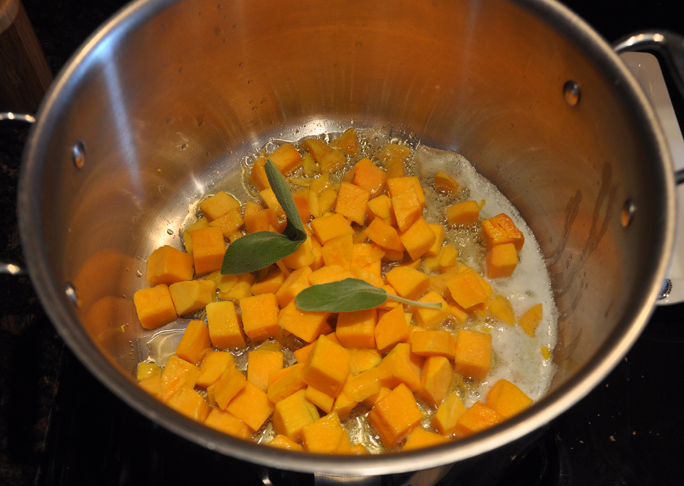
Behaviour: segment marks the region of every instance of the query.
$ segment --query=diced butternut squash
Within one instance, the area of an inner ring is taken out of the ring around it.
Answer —
[[[435,175],[434,180],[435,188],[440,192],[444,194],[451,195],[455,194],[460,190],[460,185],[454,177],[447,173],[441,170],[438,170]]]
[[[157,376],[151,376],[144,379],[137,384],[142,388],[148,393],[157,399],[162,400],[161,385],[161,375]]]
[[[326,216],[314,219],[311,223],[312,230],[317,239],[322,245],[335,238],[345,235],[353,235],[354,231],[346,218],[340,214],[334,213]]]
[[[437,328],[450,316],[450,310],[449,306],[439,293],[433,290],[422,296],[418,301],[425,303],[441,303],[441,308],[437,309],[418,307],[413,307],[413,315],[420,326],[429,329]]]
[[[275,294],[268,293],[242,298],[239,302],[244,332],[252,342],[258,342],[272,337],[276,337],[279,333],[278,319],[279,309],[278,302]]]
[[[373,197],[381,193],[384,188],[387,179],[387,175],[385,171],[377,166],[368,158],[363,158],[354,165],[353,172],[353,184],[359,186],[368,190]]]
[[[295,252],[282,259],[281,262],[289,269],[295,270],[310,265],[315,262],[316,256],[314,250],[314,245],[313,240],[309,235],[298,247]]]
[[[454,336],[450,331],[444,330],[426,330],[418,329],[411,334],[411,350],[414,354],[427,357],[432,356],[440,356],[450,358],[454,358],[455,344]]]
[[[378,351],[374,349],[354,348],[350,348],[350,374],[354,375],[378,366],[382,360],[382,357]]]
[[[231,239],[234,234],[244,225],[244,219],[238,208],[234,209],[212,221],[209,226],[220,228],[225,238]]]
[[[267,273],[267,275],[254,283],[251,287],[251,294],[256,295],[267,293],[276,293],[282,285],[285,280],[285,276],[283,272],[276,267]]]
[[[307,386],[302,379],[302,373],[304,365],[301,363],[297,363],[282,369],[280,372],[272,374],[269,380],[267,393],[272,402],[276,403]]]
[[[258,387],[247,381],[244,387],[229,403],[226,410],[242,420],[254,431],[257,431],[271,415],[274,410],[274,405],[270,400],[265,392],[261,391]]]
[[[254,162],[251,169],[250,174],[248,181],[260,191],[264,189],[269,188],[270,186],[265,170],[265,164],[267,161],[266,157],[260,155]]]
[[[227,290],[221,290],[219,287],[218,294],[218,298],[221,300],[226,300],[234,302],[238,302],[242,298],[249,296],[251,293],[251,288],[255,280],[254,274],[249,273],[245,273],[241,274],[222,277],[235,277],[234,282]]]
[[[148,329],[155,329],[176,319],[177,315],[167,284],[160,284],[156,286],[136,291],[134,295],[134,303],[138,318],[143,328]]]
[[[424,358],[410,352],[410,345],[406,343],[398,343],[383,359],[378,367],[380,370],[380,376],[381,384],[389,388],[394,388],[400,384],[404,384],[412,391],[417,391],[420,387],[420,379]]]
[[[434,406],[439,405],[446,396],[450,387],[453,375],[453,369],[448,359],[443,356],[430,356],[425,360],[422,371],[420,387],[418,393],[425,401]]]
[[[300,155],[296,148],[290,143],[285,143],[273,151],[267,158],[273,162],[273,163],[283,175],[285,175],[299,167],[302,160]]]
[[[206,308],[209,336],[214,347],[220,349],[244,347],[246,343],[240,323],[240,319],[235,306],[233,302],[225,301],[209,303]]]
[[[197,379],[196,384],[201,387],[206,388],[217,382],[223,373],[227,370],[229,366],[235,363],[234,357],[230,353],[223,351],[215,351],[209,350],[204,356],[200,365],[200,373]]]
[[[195,365],[184,360],[175,355],[171,355],[163,369],[161,375],[161,400],[165,402],[183,386],[193,388],[200,373],[200,369]]]
[[[325,335],[321,335],[316,341],[306,362],[303,372],[303,379],[305,383],[333,397],[337,397],[341,390],[349,372],[350,360],[350,351],[333,341]]]
[[[469,377],[477,380],[481,380],[485,379],[491,367],[491,346],[492,338],[491,334],[469,330],[461,328],[457,330],[454,360],[454,368],[455,372],[465,377]]]
[[[378,218],[393,226],[395,225],[394,214],[392,210],[392,204],[390,199],[386,194],[381,194],[368,201],[366,216],[369,223],[374,219]]]
[[[148,258],[147,267],[147,281],[152,286],[163,284],[169,285],[177,282],[191,280],[194,274],[193,259],[191,255],[167,245],[165,245],[153,251]]]
[[[423,207],[420,202],[414,185],[391,198],[391,205],[399,231],[403,232],[407,230],[422,214]]]
[[[309,452],[329,454],[336,452],[342,437],[346,432],[342,426],[337,413],[332,412],[310,424],[304,426],[301,431],[302,437],[302,443],[305,450]]]
[[[199,363],[207,352],[211,351],[211,343],[207,326],[200,320],[191,320],[188,324],[181,339],[176,351],[177,356],[191,363]]]
[[[387,179],[387,191],[392,199],[404,191],[412,187],[415,189],[421,207],[424,207],[426,202],[425,196],[419,179],[415,176],[407,176],[403,177],[395,177]]]
[[[515,325],[515,315],[510,301],[504,295],[496,295],[489,303],[487,307],[487,314],[509,325]]]
[[[143,361],[138,364],[136,371],[136,378],[140,381],[144,380],[148,378],[161,375],[161,369],[157,363]]]
[[[303,144],[316,162],[320,163],[322,159],[325,155],[331,151],[331,147],[323,140],[314,138],[304,140]]]
[[[482,284],[483,280],[470,268],[463,270],[450,277],[447,284],[451,297],[462,307],[466,310],[478,304],[487,304],[491,296],[488,288]]]
[[[295,302],[291,301],[284,309],[280,310],[277,321],[278,326],[293,334],[303,340],[309,343],[314,342],[326,327],[327,320],[330,315],[330,312],[314,312],[302,311],[296,307]]]
[[[264,231],[274,231],[281,232],[285,225],[281,225],[273,209],[269,208],[264,208],[257,204],[251,201],[246,201],[243,217],[245,229],[248,234]]]
[[[529,309],[518,319],[518,323],[525,332],[529,335],[533,337],[535,336],[537,328],[543,317],[543,305],[540,303],[533,306]]]
[[[347,278],[353,278],[354,274],[350,270],[339,265],[324,265],[319,269],[311,273],[308,278],[311,285],[314,285],[333,282],[343,280]]]
[[[283,353],[278,351],[264,350],[256,349],[258,350],[249,351],[248,356],[247,377],[248,381],[255,385],[262,391],[267,392],[269,384],[269,379],[272,374],[282,369],[284,360]]]
[[[504,379],[499,379],[486,395],[486,404],[505,417],[509,418],[519,413],[530,406],[534,400],[529,397],[518,387],[509,381]]]
[[[459,417],[455,429],[456,433],[462,437],[468,436],[474,433],[482,431],[495,425],[502,422],[506,418],[482,402],[478,401]]]
[[[183,386],[173,395],[172,395],[166,403],[172,408],[198,422],[204,422],[210,411],[210,407],[202,396],[195,390],[187,386]]]
[[[518,263],[517,251],[513,243],[504,243],[506,244],[497,245],[491,248],[487,254],[485,259],[488,278],[497,278],[510,277],[513,273]]]
[[[338,190],[335,206],[335,212],[344,216],[348,219],[360,225],[364,225],[366,214],[367,204],[370,198],[370,190],[363,187],[345,182],[342,182]]]
[[[311,386],[307,386],[305,394],[306,398],[312,403],[327,414],[331,412],[335,401],[335,398]]]
[[[220,269],[226,249],[223,234],[221,228],[209,226],[205,228],[199,229],[191,233],[195,273],[200,276]]]
[[[273,415],[273,425],[276,432],[282,434],[295,441],[299,441],[303,427],[314,422],[320,418],[318,411],[315,405],[305,398],[306,391],[302,389],[276,403]]]
[[[358,138],[356,132],[352,126],[344,131],[341,135],[333,140],[330,145],[334,148],[341,150],[345,153],[353,156],[357,155],[358,151]]]
[[[437,410],[431,420],[431,424],[437,429],[439,433],[445,436],[451,436],[454,432],[459,418],[466,412],[466,408],[455,390],[453,391],[441,402]]]
[[[243,421],[232,414],[224,411],[219,408],[212,408],[204,423],[206,425],[220,431],[232,436],[244,439],[248,439],[252,437],[252,432]]]
[[[220,408],[225,410],[230,402],[247,384],[247,380],[244,374],[236,368],[235,364],[230,364],[218,380],[213,386],[214,399],[216,403]]]
[[[386,250],[393,250],[401,253],[403,257],[404,246],[396,229],[380,218],[374,218],[364,231],[367,237],[372,241],[381,247]]]
[[[370,309],[339,313],[335,332],[341,344],[348,348],[366,348],[375,349],[375,328],[377,317],[377,312],[375,308]]]
[[[401,342],[405,342],[408,338],[408,331],[409,327],[404,315],[403,306],[396,306],[381,316],[375,328],[375,334],[376,346],[379,351],[385,353],[392,349],[395,345]]]
[[[240,203],[232,196],[223,191],[221,191],[201,201],[199,205],[201,210],[210,222],[219,218],[232,210],[240,209]]]
[[[284,435],[279,434],[266,444],[269,446],[287,450],[303,451],[304,450],[302,446],[296,442]]]
[[[402,451],[414,450],[437,445],[448,442],[447,438],[441,435],[428,431],[417,426],[411,433],[407,439],[406,442],[402,448]]]
[[[323,244],[321,251],[322,253],[323,260],[326,266],[338,266],[348,270],[351,265],[353,254],[353,239],[351,234],[347,234],[335,238]]]
[[[204,308],[209,303],[215,300],[216,290],[216,285],[214,281],[210,280],[192,280],[190,281],[177,282],[169,286],[169,291],[178,315],[185,315]]]
[[[415,427],[419,424],[423,416],[410,389],[402,384],[400,384],[372,408],[368,416],[368,420],[380,437],[385,446],[391,449]]]
[[[347,395],[346,394],[343,389],[335,399],[333,406],[332,412],[336,413],[341,420],[345,420],[349,416],[353,410],[359,403]]]
[[[377,367],[374,367],[355,375],[349,375],[344,385],[343,390],[344,394],[351,400],[357,402],[361,402],[380,391],[381,386],[380,377],[380,373]]]
[[[425,254],[425,255],[429,257],[433,257],[437,256],[441,252],[444,242],[446,234],[446,231],[444,226],[440,224],[429,223],[428,225],[432,230],[435,234],[435,240],[432,245]]]
[[[426,274],[418,270],[404,266],[397,266],[386,273],[385,278],[386,283],[393,287],[399,296],[414,300],[420,297],[428,288],[430,284],[430,279]]]
[[[305,266],[290,273],[276,293],[277,304],[282,308],[286,307],[295,297],[301,290],[310,286],[309,279],[309,275],[313,272],[309,266]]]
[[[446,211],[446,217],[448,225],[465,225],[477,223],[479,217],[480,207],[477,201],[469,200],[454,204],[448,207]]]
[[[486,246],[490,249],[495,246],[507,243],[512,243],[518,252],[522,249],[524,242],[524,235],[517,227],[513,221],[508,215],[502,213],[491,218],[487,219],[482,222],[482,235]]]
[[[344,168],[346,161],[346,157],[341,151],[336,149],[332,149],[332,150],[325,154],[320,161],[321,172],[330,173],[336,172]]]

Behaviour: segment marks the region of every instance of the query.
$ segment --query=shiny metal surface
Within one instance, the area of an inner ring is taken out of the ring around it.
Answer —
[[[551,1],[326,1],[263,1],[153,0],[133,2],[91,37],[55,81],[41,109],[24,157],[19,200],[22,241],[34,284],[57,329],[82,361],[113,391],[152,420],[208,448],[269,467],[332,474],[371,475],[426,469],[472,458],[523,438],[577,402],[616,365],[639,335],[648,318],[666,272],[674,235],[674,176],[659,124],[634,79],[609,46],[567,9]],[[145,257],[157,246],[175,242],[190,203],[205,193],[225,188],[239,197],[247,193],[240,180],[241,159],[270,139],[297,139],[308,135],[350,126],[389,125],[430,145],[462,152],[515,203],[537,236],[548,263],[560,313],[559,344],[553,355],[559,369],[549,395],[523,414],[485,433],[433,449],[378,457],[326,457],[275,450],[235,439],[194,423],[153,399],[135,385],[132,372],[151,335],[138,325],[132,302],[133,291],[144,286]],[[574,81],[582,94],[575,104],[566,102],[564,85]],[[626,229],[621,223],[621,210],[628,199],[635,205],[632,220]],[[88,161],[79,168],[73,162],[73,146],[79,141]],[[64,291],[68,282],[77,298],[73,301]]]

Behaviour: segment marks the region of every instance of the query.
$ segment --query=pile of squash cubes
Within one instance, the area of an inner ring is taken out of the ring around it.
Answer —
[[[464,437],[494,425],[526,408],[532,401],[515,384],[500,379],[483,400],[466,409],[454,385],[455,379],[476,383],[486,378],[491,366],[491,334],[467,329],[466,322],[489,317],[522,327],[532,336],[542,316],[540,304],[516,320],[510,302],[503,296],[495,296],[488,281],[471,268],[459,263],[456,247],[445,243],[445,225],[480,225],[487,252],[487,278],[505,278],[514,272],[524,237],[505,213],[480,222],[480,203],[464,200],[449,206],[442,222],[429,223],[423,218],[425,197],[419,178],[406,175],[405,163],[412,153],[408,146],[389,143],[371,158],[360,158],[357,134],[351,128],[330,143],[311,137],[297,147],[287,142],[268,155],[262,154],[252,165],[249,181],[259,192],[262,202],[241,203],[224,191],[200,201],[201,217],[183,232],[185,251],[166,245],[154,251],[148,258],[147,277],[150,287],[135,292],[134,301],[142,327],[152,330],[186,315],[203,317],[190,320],[178,347],[163,368],[152,362],[140,362],[138,372],[139,385],[168,405],[205,425],[244,439],[256,438],[270,446],[320,453],[369,454],[363,442],[352,443],[344,425],[349,416],[365,415],[374,442],[384,451],[416,449]],[[245,234],[260,231],[284,231],[284,214],[265,176],[264,165],[269,158],[294,187],[293,198],[310,235],[294,254],[259,272],[224,276],[219,273],[226,246]],[[441,310],[408,306],[389,300],[374,309],[339,313],[299,311],[293,298],[307,286],[349,278],[358,278],[405,298],[442,304]],[[441,169],[431,182],[442,193],[458,195],[459,183]],[[235,357],[249,345],[246,371],[238,369]],[[292,348],[294,359],[288,359],[283,347],[284,337]],[[266,427],[273,427],[270,436],[258,433]]]

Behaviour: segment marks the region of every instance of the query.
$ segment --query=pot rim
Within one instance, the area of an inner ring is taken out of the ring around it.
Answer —
[[[616,328],[589,363],[557,389],[548,394],[523,413],[495,427],[470,437],[428,449],[375,456],[334,457],[269,448],[228,436],[191,420],[150,396],[123,373],[113,372],[113,363],[100,352],[83,328],[72,326],[77,316],[65,302],[63,291],[52,281],[41,243],[42,234],[36,221],[40,221],[40,209],[31,191],[41,177],[43,141],[49,134],[52,125],[58,122],[61,109],[74,85],[73,79],[84,75],[88,59],[99,54],[136,27],[181,0],[137,0],[123,8],[92,34],[70,59],[52,84],[40,108],[23,155],[18,193],[19,230],[30,276],[46,311],[59,333],[82,363],[106,386],[126,403],[151,420],[179,435],[208,449],[259,465],[294,471],[333,474],[373,475],[392,474],[436,467],[471,458],[522,438],[553,420],[589,393],[622,359],[646,326],[667,270],[674,241],[675,187],[673,166],[665,139],[654,111],[637,82],[618,56],[598,34],[572,11],[552,0],[510,0],[540,17],[582,46],[587,55],[602,62],[602,67],[624,82],[619,88],[634,102],[634,107],[658,154],[666,192],[666,223],[659,259],[653,270],[653,277],[641,294],[641,299],[625,312]]]

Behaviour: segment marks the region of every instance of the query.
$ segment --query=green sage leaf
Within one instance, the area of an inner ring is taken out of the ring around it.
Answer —
[[[238,274],[256,271],[271,265],[293,253],[301,243],[301,241],[293,241],[283,234],[267,231],[262,231],[243,236],[229,245],[223,259],[221,270],[221,274],[225,275]]]
[[[284,211],[287,219],[287,224],[283,234],[267,231],[252,233],[240,238],[229,245],[222,261],[221,274],[227,275],[245,273],[259,270],[273,264],[295,252],[298,247],[306,240],[307,235],[293,199],[288,183],[272,161],[268,160],[265,165],[266,175],[277,199]]]
[[[284,211],[287,219],[287,226],[283,232],[289,239],[297,241],[304,241],[307,237],[305,229],[290,190],[288,183],[273,162],[269,159],[264,166],[267,177],[276,198],[280,204]]]
[[[420,302],[388,294],[384,289],[372,285],[362,279],[348,278],[343,280],[329,283],[313,285],[299,292],[295,298],[295,304],[300,310],[307,311],[346,312],[369,309],[382,304],[388,299],[395,300],[405,304],[419,307],[440,309],[442,305],[438,302]]]

